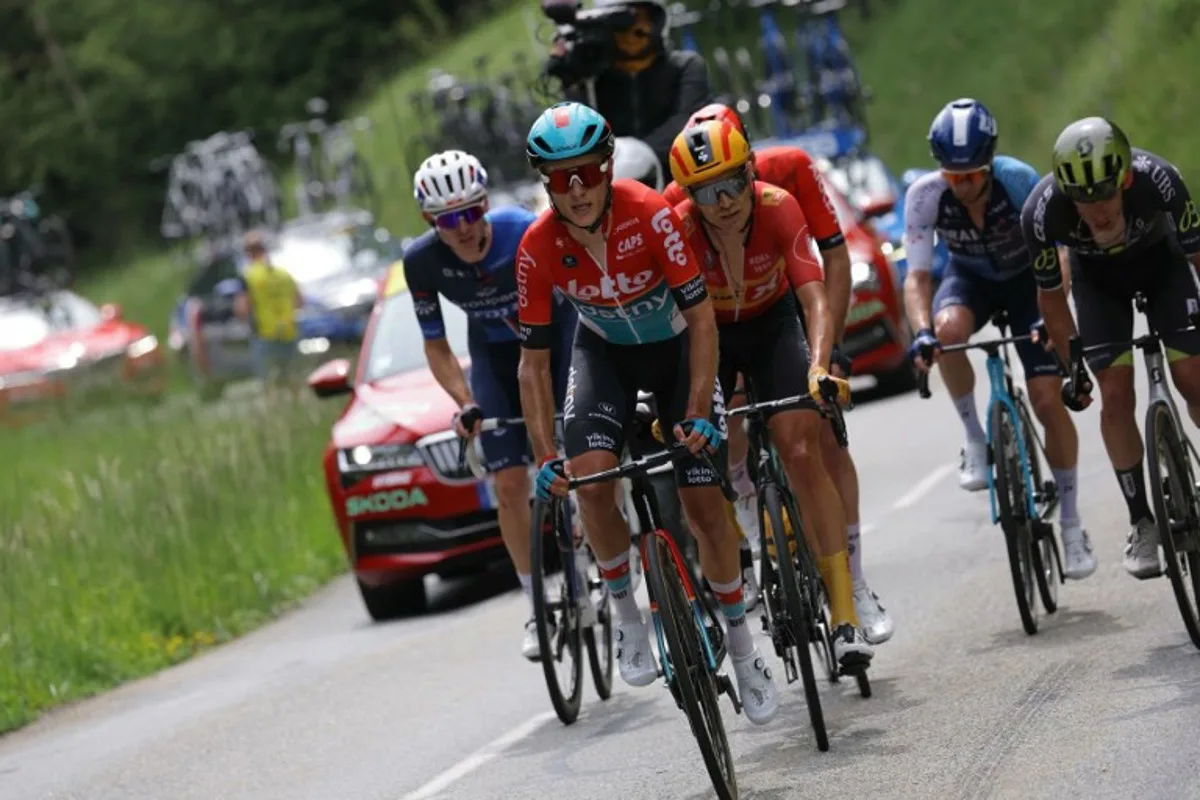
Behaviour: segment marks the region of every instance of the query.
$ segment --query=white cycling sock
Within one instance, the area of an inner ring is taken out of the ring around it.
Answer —
[[[733,488],[739,497],[744,497],[753,493],[755,488],[748,474],[747,464],[745,458],[739,462],[730,466],[731,484]]]
[[[1078,524],[1080,518],[1077,506],[1077,467],[1061,469],[1052,467],[1051,470],[1058,489],[1060,501],[1060,520],[1065,527],[1068,522]]]
[[[980,424],[977,412],[974,390],[961,397],[953,398],[954,405],[963,423],[968,442],[978,444],[986,442],[986,435]]]
[[[847,539],[851,574],[852,580],[856,583],[860,583],[864,581],[862,569],[862,560],[860,538],[860,526],[858,522],[847,526]]]
[[[532,578],[531,574],[523,574],[518,572],[518,578],[524,594],[530,605],[531,613],[533,610],[532,583]]]

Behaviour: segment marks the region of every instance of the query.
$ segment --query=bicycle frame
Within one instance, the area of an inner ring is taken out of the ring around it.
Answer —
[[[1026,511],[1030,520],[1040,519],[1035,502],[1035,491],[1032,472],[1029,465],[1031,454],[1027,452],[1022,418],[1013,399],[1011,387],[1012,379],[1006,348],[1003,358],[998,351],[1003,345],[992,344],[984,347],[988,354],[986,367],[991,387],[987,419],[987,437],[989,448],[993,446],[994,434],[992,429],[990,409],[997,403],[1003,404],[1007,409],[1013,422],[1022,472],[1022,479],[1025,485]],[[988,487],[992,524],[997,524],[1000,518],[996,494],[994,470],[988,470]]]

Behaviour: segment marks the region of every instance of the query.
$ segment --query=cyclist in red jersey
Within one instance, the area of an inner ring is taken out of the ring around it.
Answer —
[[[677,214],[657,192],[635,181],[611,179],[613,138],[608,122],[594,110],[574,102],[552,106],[534,123],[527,141],[528,159],[546,183],[551,205],[526,231],[517,256],[518,312],[523,350],[519,371],[523,411],[540,467],[536,480],[538,496],[567,493],[562,464],[553,436],[550,344],[553,293],[560,290],[580,312],[564,405],[565,472],[585,476],[617,466],[626,427],[633,417],[638,389],[652,391],[662,423],[697,456],[674,465],[680,498],[698,547],[702,571],[719,600],[726,623],[728,647],[745,713],[752,722],[765,725],[776,713],[779,699],[771,675],[747,625],[738,560],[738,534],[719,484],[726,428],[717,368],[717,333],[713,307]],[[648,627],[632,593],[629,571],[630,533],[618,506],[615,484],[583,486],[577,493],[583,525],[617,612],[617,661],[624,682],[642,687],[658,679]],[[718,456],[711,462],[698,456],[702,449]]]
[[[826,192],[819,169],[805,151],[795,146],[779,145],[751,153],[756,179],[784,188],[799,202],[821,255],[830,310],[833,320],[835,345],[831,359],[833,374],[847,378],[850,373],[850,360],[842,356],[837,345],[842,339],[852,291],[850,255],[833,206]],[[823,425],[820,439],[823,457],[838,489],[846,520],[855,603],[864,635],[871,644],[880,644],[890,639],[894,632],[894,622],[865,579],[860,538],[859,487],[857,470],[849,450],[838,446],[831,430]],[[736,424],[730,431],[729,450],[732,481],[740,496],[738,503],[739,519],[754,518],[757,502],[745,467],[746,445],[744,430]],[[745,126],[734,110],[722,104],[710,104],[694,113],[687,127],[709,120],[729,121],[745,137]],[[663,193],[675,205],[687,195],[681,186],[673,182]],[[729,399],[731,409],[745,402],[738,396]],[[742,528],[753,530],[746,522]]]
[[[744,374],[756,401],[772,401],[807,394],[822,403],[822,383],[835,383],[841,403],[849,402],[849,384],[827,372],[834,333],[821,270],[805,217],[797,201],[781,188],[753,180],[748,141],[727,121],[708,121],[682,131],[669,154],[673,176],[690,197],[677,207],[700,264],[716,316],[719,335],[718,381],[731,384],[738,373]],[[836,658],[847,671],[865,669],[874,653],[861,634],[855,608],[843,509],[821,453],[818,432],[828,426],[814,409],[797,409],[770,414],[767,423],[801,511],[828,590]],[[796,300],[805,310],[812,336],[812,358],[801,323]]]

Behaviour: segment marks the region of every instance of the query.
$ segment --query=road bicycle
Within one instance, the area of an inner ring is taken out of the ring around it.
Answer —
[[[568,725],[576,721],[581,707],[583,684],[582,650],[585,645],[594,686],[601,701],[611,697],[614,660],[612,644],[612,616],[607,585],[600,576],[594,557],[585,542],[570,503],[554,497],[549,503],[534,500],[531,516],[530,544],[533,605],[543,671],[552,704],[559,719]],[[482,478],[485,474],[476,449],[460,438],[459,465],[466,465],[476,477]],[[486,418],[478,425],[480,434],[507,428],[524,427],[524,418]]]
[[[1183,428],[1177,407],[1167,382],[1161,336],[1147,315],[1148,333],[1133,339],[1124,346],[1141,350],[1149,382],[1149,401],[1144,422],[1144,440],[1148,452],[1150,488],[1167,573],[1186,629],[1194,645],[1200,649],[1200,502],[1197,486],[1195,463],[1200,457]],[[1072,340],[1070,358],[1073,369],[1082,367],[1084,353],[1113,348],[1113,343],[1083,347],[1078,338]],[[1135,309],[1145,316],[1148,302],[1143,293],[1137,292],[1134,298]],[[1189,314],[1190,325],[1177,332],[1197,331],[1197,313]]]
[[[732,681],[720,668],[726,654],[724,632],[712,602],[695,588],[689,570],[671,534],[664,527],[656,496],[646,477],[651,470],[690,454],[679,441],[661,450],[605,471],[568,481],[571,490],[591,484],[626,479],[630,481],[630,494],[641,534],[639,543],[645,571],[661,672],[678,707],[686,713],[718,799],[729,800],[737,797],[736,773],[718,701],[721,694],[727,695],[736,713],[741,713],[741,704]],[[636,412],[640,424],[652,424],[653,414],[643,405]],[[736,495],[722,475],[721,490],[730,502]]]
[[[1009,318],[1004,310],[997,310],[990,319],[1002,335],[994,340],[942,346],[942,352],[960,352],[979,348],[987,353],[986,367],[991,389],[988,406],[987,433],[989,460],[988,487],[992,524],[1000,523],[1005,536],[1011,575],[1019,613],[1026,634],[1037,634],[1039,622],[1038,597],[1047,614],[1055,613],[1058,606],[1058,586],[1065,581],[1058,538],[1050,519],[1060,500],[1056,482],[1044,478],[1045,446],[1034,425],[1025,393],[1013,380],[1009,352],[1011,344],[1031,340],[1031,335],[1005,336]],[[928,372],[921,372],[918,378],[918,390],[922,399],[931,397]],[[921,356],[928,362],[934,353],[924,351]]]
[[[812,658],[815,651],[830,682],[835,682],[843,675],[853,675],[864,698],[872,696],[866,665],[840,667],[835,658],[826,589],[808,536],[802,530],[800,514],[777,451],[770,438],[767,422],[769,414],[793,410],[813,410],[828,418],[840,447],[847,447],[848,439],[841,408],[834,403],[820,404],[807,395],[759,403],[753,401],[753,385],[747,384],[748,404],[726,412],[732,420],[744,416],[749,447],[747,461],[756,488],[760,542],[760,581],[763,629],[771,638],[776,653],[784,663],[788,684],[802,679],[810,720],[819,750],[828,751],[829,743]]]

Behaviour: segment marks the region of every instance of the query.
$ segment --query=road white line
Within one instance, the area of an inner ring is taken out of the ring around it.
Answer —
[[[486,764],[517,742],[533,734],[535,730],[548,721],[556,717],[555,712],[546,712],[536,716],[494,740],[455,764],[415,790],[403,796],[400,800],[430,800],[450,786]]]
[[[900,509],[910,507],[935,488],[938,483],[956,468],[953,464],[946,464],[933,471],[897,500],[893,505],[893,509]]]

